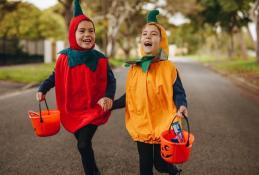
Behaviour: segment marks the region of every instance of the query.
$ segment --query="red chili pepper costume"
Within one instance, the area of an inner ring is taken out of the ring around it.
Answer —
[[[99,99],[105,96],[107,85],[107,72],[108,60],[103,54],[91,48],[88,52],[77,45],[75,35],[76,30],[79,23],[84,20],[91,21],[87,16],[81,14],[81,15],[76,16],[71,20],[69,30],[69,40],[70,48],[63,52],[62,51],[56,63],[55,72],[55,81],[56,99],[57,105],[61,115],[61,121],[66,130],[73,133],[79,129],[89,124],[100,125],[105,123],[110,115],[110,111],[105,113],[97,103]],[[79,64],[75,66],[71,67],[69,64],[69,59],[71,59],[77,55],[84,53],[88,56],[87,61],[90,64]],[[93,56],[91,59],[87,53],[91,53]],[[74,51],[77,54],[72,53],[68,51]],[[90,66],[93,65],[96,64],[94,68]]]

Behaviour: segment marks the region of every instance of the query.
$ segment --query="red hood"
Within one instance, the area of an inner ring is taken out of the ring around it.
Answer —
[[[69,29],[69,33],[68,37],[71,50],[72,49],[78,50],[82,51],[87,49],[84,49],[79,46],[78,45],[76,41],[76,38],[75,33],[80,22],[85,20],[88,21],[92,22],[94,27],[94,24],[92,20],[86,16],[84,15],[78,15],[80,16],[73,17],[71,21],[70,22]],[[95,45],[94,44],[92,48],[94,48]]]

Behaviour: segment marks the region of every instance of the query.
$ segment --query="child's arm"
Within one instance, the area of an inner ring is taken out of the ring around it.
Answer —
[[[55,86],[55,73],[53,70],[53,72],[40,86],[37,93],[36,94],[36,99],[39,101],[41,101],[45,99],[45,96],[48,91]]]
[[[122,108],[124,108],[126,103],[126,93],[123,95],[118,99],[114,101],[112,108],[112,110]]]
[[[187,116],[188,116],[187,103],[185,90],[184,90],[178,71],[177,73],[177,77],[175,82],[173,86],[174,93],[173,98],[174,101],[177,108],[177,114],[178,116],[182,116],[182,113]]]
[[[107,78],[108,80],[107,84],[106,97],[107,97],[111,99],[114,99],[116,88],[116,80],[112,71],[109,65],[108,66]]]
[[[110,110],[112,108],[114,96],[115,96],[116,86],[116,80],[112,71],[109,65],[108,64],[107,79],[107,85],[105,97],[101,98],[97,103],[101,106],[104,111]]]

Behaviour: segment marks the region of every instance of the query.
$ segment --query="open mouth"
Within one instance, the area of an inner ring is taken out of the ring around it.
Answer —
[[[87,44],[92,42],[92,40],[90,39],[84,39],[82,40],[84,43],[88,43]]]
[[[149,47],[153,46],[151,45],[153,44],[149,41],[145,41],[147,42],[144,42],[144,46]]]

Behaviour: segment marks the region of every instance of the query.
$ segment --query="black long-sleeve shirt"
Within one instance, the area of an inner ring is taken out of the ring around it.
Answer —
[[[177,77],[175,83],[173,85],[173,92],[174,90],[173,98],[172,100],[174,101],[177,108],[178,110],[181,105],[182,107],[182,105],[187,107],[187,103],[185,90],[184,89],[180,78],[178,72],[177,73]],[[126,104],[126,93],[124,93],[120,98],[114,101],[112,109],[124,108]]]
[[[116,80],[112,71],[109,65],[108,64],[107,79],[107,87],[105,96],[111,99],[113,99],[115,94],[116,88]],[[43,82],[40,86],[38,90],[38,91],[44,93],[42,94],[46,94],[49,90],[55,86],[55,71],[53,71],[53,73],[44,81]]]

